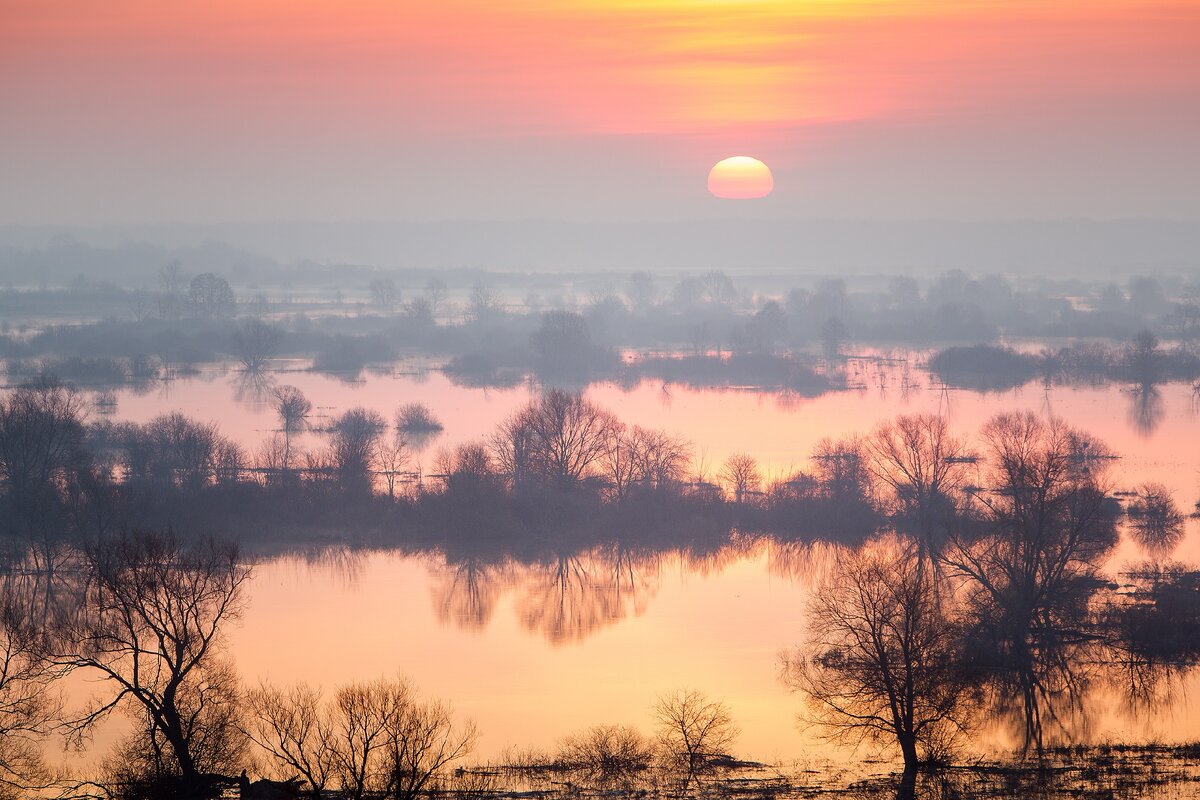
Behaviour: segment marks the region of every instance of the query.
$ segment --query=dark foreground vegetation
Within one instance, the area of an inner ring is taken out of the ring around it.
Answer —
[[[897,754],[904,769],[890,784],[856,783],[851,792],[914,795],[919,786],[952,797],[963,786],[1054,795],[1061,784],[1133,793],[1132,769],[1147,770],[1142,786],[1193,781],[1188,752],[1083,750],[1084,765],[1068,767],[1060,747],[1081,737],[1091,704],[1119,702],[1133,711],[1153,709],[1176,690],[1200,657],[1200,576],[1167,559],[1183,533],[1183,516],[1165,489],[1150,485],[1116,496],[1107,475],[1115,454],[1085,431],[1027,414],[998,414],[971,439],[956,434],[938,417],[900,417],[861,437],[819,443],[805,469],[767,479],[750,456],[735,455],[710,473],[679,438],[628,425],[580,396],[552,389],[501,424],[487,439],[442,452],[429,473],[410,463],[411,438],[437,423],[428,411],[404,406],[392,421],[364,409],[350,409],[324,429],[322,447],[302,452],[292,437],[307,424],[312,404],[288,386],[275,393],[280,427],[253,457],[210,426],[171,413],[144,425],[88,421],[82,394],[68,386],[43,378],[0,399],[0,517],[4,524],[3,627],[0,679],[0,786],[17,798],[38,790],[67,797],[209,797],[226,790],[247,796],[412,797],[438,789],[457,797],[511,791],[513,780],[634,794],[805,793],[801,783],[775,783],[732,755],[736,710],[691,689],[663,696],[654,710],[656,738],[629,728],[595,728],[568,739],[556,753],[515,754],[503,768],[466,768],[476,729],[399,677],[332,687],[244,685],[220,634],[242,608],[253,565],[227,534],[259,549],[354,529],[364,544],[438,550],[469,584],[506,559],[549,564],[560,581],[572,581],[570,564],[599,549],[623,571],[655,547],[713,551],[745,537],[767,537],[782,550],[819,540],[836,543],[795,648],[781,658],[781,679],[802,698],[805,719],[832,739]],[[84,743],[99,721],[120,712],[133,728],[96,775],[57,774],[41,757],[47,736]],[[1018,744],[1016,766],[975,765],[966,745],[985,727],[998,725]],[[1125,527],[1150,560],[1116,579],[1101,570]],[[56,687],[66,675],[84,675],[100,687],[99,703],[78,709],[57,699]]]

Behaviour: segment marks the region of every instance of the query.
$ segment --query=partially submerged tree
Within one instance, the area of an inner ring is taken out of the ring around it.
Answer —
[[[433,433],[443,431],[443,426],[429,407],[423,404],[414,402],[403,405],[396,411],[395,425],[398,430],[407,433]]]
[[[1127,511],[1133,536],[1145,549],[1155,556],[1166,556],[1178,545],[1184,534],[1184,517],[1174,500],[1169,489],[1160,483],[1147,483],[1140,487],[1137,497],[1130,502]]]
[[[1027,412],[994,416],[983,428],[987,459],[984,486],[971,495],[976,522],[952,533],[940,557],[949,574],[964,580],[963,594],[976,666],[993,686],[997,700],[1015,716],[1023,730],[1025,745],[1042,754],[1047,722],[1063,727],[1067,712],[1077,709],[1084,683],[1077,668],[1093,659],[1071,657],[1070,652],[1097,641],[1088,602],[1103,582],[1099,575],[1100,561],[1117,542],[1112,507],[1108,504],[1105,474],[1112,455],[1102,443],[1058,420],[1044,420]]]
[[[21,527],[28,533],[59,521],[56,513],[75,477],[88,466],[89,460],[84,444],[86,401],[81,393],[54,380],[44,379],[18,388],[0,399],[0,510],[7,508],[5,528]]]
[[[330,432],[330,448],[333,465],[344,488],[361,491],[369,491],[371,484],[371,471],[377,445],[387,428],[384,418],[376,411],[360,407],[347,411],[333,423]]]
[[[555,759],[558,764],[572,771],[574,775],[594,783],[600,787],[628,790],[636,784],[637,779],[651,767],[655,756],[655,746],[633,727],[619,725],[596,725],[580,733],[569,735],[563,740]]]
[[[298,774],[307,782],[312,798],[319,798],[329,785],[336,785],[343,796],[358,800],[368,796],[410,800],[430,786],[449,766],[471,752],[477,737],[474,724],[456,725],[448,705],[437,701],[421,701],[407,680],[380,680],[343,686],[328,700],[318,691],[302,685],[286,691],[264,685],[250,694],[250,705],[255,714],[247,733],[285,773]]]
[[[952,435],[944,417],[931,415],[902,415],[879,426],[865,442],[867,468],[875,479],[890,490],[895,506],[893,510],[900,525],[916,534],[923,550],[934,548],[944,536],[953,513],[957,493],[965,482],[968,464],[973,461],[965,439]]]
[[[261,371],[276,353],[283,333],[277,328],[258,319],[246,320],[233,335],[233,339],[235,354],[245,370],[252,373]]]
[[[88,580],[76,608],[49,645],[51,662],[65,668],[81,669],[98,676],[111,690],[109,697],[72,724],[75,732],[81,736],[116,708],[130,709],[145,721],[148,743],[161,749],[161,764],[187,788],[202,784],[202,773],[213,766],[206,757],[227,751],[218,738],[233,731],[233,679],[227,665],[219,660],[222,626],[239,615],[243,588],[251,573],[234,545],[209,541],[187,546],[171,534],[136,532],[92,544],[84,553]]]
[[[700,782],[701,776],[711,769],[714,760],[727,754],[728,749],[739,734],[728,708],[724,703],[710,699],[699,691],[685,688],[660,697],[654,709],[654,713],[659,741],[671,764],[681,775],[681,789],[686,792],[692,784]]]
[[[303,430],[307,425],[313,407],[311,402],[297,387],[287,385],[278,387],[272,392],[273,406],[280,422],[283,435],[282,450],[280,454],[281,468],[287,470],[291,468],[292,460],[292,438],[294,434]]]
[[[864,740],[896,746],[902,754],[906,773],[912,773],[922,763],[941,758],[955,735],[967,727],[969,677],[961,662],[961,629],[947,611],[944,592],[939,589],[933,569],[910,545],[892,537],[839,555],[832,571],[814,594],[809,609],[809,645],[784,657],[784,682],[805,695],[813,721],[833,739],[856,744]]]

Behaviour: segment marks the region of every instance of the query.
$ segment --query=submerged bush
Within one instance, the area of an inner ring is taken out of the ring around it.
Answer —
[[[396,428],[403,432],[437,432],[443,430],[443,426],[428,406],[420,403],[409,403],[399,408],[396,415]]]

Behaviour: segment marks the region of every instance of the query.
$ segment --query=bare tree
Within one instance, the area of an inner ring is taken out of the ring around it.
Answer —
[[[1025,745],[1043,753],[1046,722],[1063,719],[1060,712],[1077,708],[1082,692],[1075,660],[1068,657],[1069,650],[1092,641],[1089,598],[1099,585],[1099,562],[1117,541],[1112,515],[1106,510],[1105,472],[1112,456],[1102,443],[1058,420],[1045,421],[1027,412],[994,416],[981,431],[988,448],[988,469],[984,476],[986,488],[972,493],[974,511],[986,531],[981,537],[972,526],[951,534],[940,558],[950,573],[965,580],[964,597],[979,652],[975,658],[996,686],[997,697],[1003,706],[1015,705],[1014,713],[1023,728]]]
[[[871,474],[867,467],[867,458],[862,440],[856,437],[839,441],[823,439],[815,446],[811,457],[814,468],[814,475],[823,494],[830,499],[843,503],[865,501],[871,496],[874,487]]]
[[[74,732],[83,735],[92,725],[118,707],[131,707],[144,715],[154,742],[161,741],[184,785],[195,786],[201,780],[203,743],[218,734],[209,723],[223,715],[227,724],[230,696],[218,690],[229,687],[227,667],[217,660],[222,624],[239,616],[243,588],[251,569],[241,562],[236,546],[210,541],[187,547],[170,534],[139,532],[95,544],[84,553],[89,578],[76,610],[51,647],[51,660],[58,666],[94,672],[114,690],[110,698],[73,723]]]
[[[146,479],[167,483],[175,483],[195,487],[209,482],[215,475],[218,451],[226,441],[221,437],[215,424],[195,422],[176,411],[155,418],[142,427],[131,426],[124,429],[122,446],[126,475],[132,478]]]
[[[421,701],[405,679],[380,679],[370,682],[344,685],[327,701],[320,692],[302,685],[286,691],[263,686],[250,694],[250,703],[255,714],[247,733],[281,768],[301,774],[314,798],[319,798],[329,784],[336,783],[344,796],[359,800],[367,796],[381,796],[398,800],[412,800],[450,765],[470,752],[478,736],[474,724],[456,725],[449,706],[437,701]]]
[[[10,523],[21,520],[32,526],[39,521],[53,521],[48,509],[60,501],[75,474],[87,467],[88,459],[83,446],[86,400],[78,391],[52,380],[43,380],[20,388],[0,400],[0,503],[7,501],[11,514]]]
[[[644,271],[636,271],[629,276],[628,283],[627,295],[634,310],[639,313],[645,313],[654,302],[655,289],[653,276],[649,273]]]
[[[554,388],[502,424],[492,440],[492,447],[497,461],[516,486],[531,478],[537,478],[563,487],[575,485],[599,465],[610,445],[611,439],[619,433],[621,425],[612,414],[580,396]]]
[[[449,765],[469,754],[473,749],[478,737],[473,723],[456,726],[449,706],[441,701],[417,701],[413,700],[396,720],[390,733],[388,758],[389,776],[384,792],[385,796],[399,800],[413,800]]]
[[[721,271],[710,271],[702,274],[699,278],[703,293],[703,298],[706,302],[716,304],[728,304],[737,299],[737,292],[732,280],[728,275]]]
[[[192,307],[202,316],[210,319],[214,317],[232,314],[235,306],[235,296],[227,280],[213,273],[204,273],[194,276],[189,285],[188,300]]]
[[[49,786],[53,780],[43,757],[45,739],[57,722],[61,703],[51,687],[61,673],[46,662],[37,646],[38,632],[29,626],[27,612],[19,607],[15,593],[7,585],[0,592],[0,800],[13,800]]]
[[[498,471],[505,476],[513,487],[521,486],[534,477],[537,472],[535,460],[537,453],[537,443],[534,429],[531,419],[533,405],[510,416],[499,424],[489,439],[489,448]]]
[[[400,292],[396,286],[394,280],[389,277],[373,279],[368,286],[372,302],[389,314],[400,300]]]
[[[847,339],[847,327],[838,316],[829,316],[821,326],[820,335],[825,358],[831,361],[838,358],[841,347]]]
[[[931,415],[900,416],[880,425],[864,444],[867,456],[866,466],[874,478],[890,490],[897,506],[896,510],[904,519],[914,521],[923,547],[931,546],[938,515],[944,516],[953,506],[953,496],[963,485],[970,456],[966,440],[952,435],[944,417]]]
[[[946,613],[934,570],[907,543],[886,538],[852,552],[843,552],[809,603],[809,645],[784,657],[784,679],[791,687],[804,693],[814,722],[823,727],[832,738],[857,744],[864,739],[898,745],[908,774],[924,761],[943,756],[955,734],[967,727],[967,673],[962,666],[960,628]]]
[[[402,476],[409,461],[409,452],[407,440],[403,434],[397,432],[390,436],[382,435],[375,441],[372,462],[377,472],[382,475],[387,486],[389,498],[395,499],[395,487],[398,479]]]
[[[285,690],[262,684],[247,694],[246,735],[288,773],[277,776],[283,778],[298,774],[307,783],[313,800],[319,800],[334,776],[335,761],[330,720],[321,691],[302,683]]]
[[[560,310],[553,310],[543,314],[539,327],[530,337],[530,345],[538,372],[548,376],[581,376],[586,374],[596,356],[597,349],[593,344],[587,320],[579,313]]]
[[[470,320],[477,322],[485,322],[490,321],[499,315],[502,310],[499,295],[484,283],[477,281],[473,285],[471,289],[468,302],[467,315]]]
[[[693,782],[699,782],[702,774],[709,770],[713,759],[726,754],[739,732],[726,705],[719,701],[711,700],[699,691],[687,689],[661,696],[654,709],[659,741],[664,751],[682,774],[682,790],[686,792]]]
[[[247,372],[257,372],[263,369],[268,361],[275,355],[282,337],[281,331],[277,328],[257,319],[245,321],[238,330],[234,332],[233,339],[236,355]]]
[[[377,411],[362,408],[355,408],[346,412],[334,422],[330,432],[332,461],[343,484],[346,488],[370,489],[370,471],[377,444],[387,427],[385,420]]]
[[[735,502],[744,503],[750,495],[758,491],[761,484],[761,476],[756,459],[744,453],[732,454],[725,462],[719,476],[722,481],[733,490]]]
[[[285,385],[277,387],[272,394],[273,406],[280,421],[283,437],[282,462],[280,466],[284,470],[290,470],[292,462],[291,441],[293,435],[306,427],[313,405],[297,387]]]
[[[432,277],[426,282],[425,289],[425,295],[430,305],[431,315],[435,317],[439,312],[448,295],[448,287],[444,281],[436,277]]]
[[[1127,512],[1134,537],[1151,555],[1160,556],[1168,554],[1178,545],[1184,534],[1184,518],[1167,487],[1159,483],[1147,483],[1141,486],[1136,498],[1130,503]]]
[[[692,456],[692,444],[685,439],[660,431],[649,430],[634,426],[632,433],[634,459],[642,481],[652,488],[660,489],[676,485],[685,479],[687,469]]]
[[[650,768],[655,756],[654,744],[633,727],[619,725],[597,725],[581,733],[567,736],[560,746],[556,761],[586,779],[590,779],[604,788],[631,789],[638,776]]]
[[[185,798],[214,796],[214,782],[245,763],[247,744],[240,722],[242,703],[237,672],[229,660],[217,658],[179,684],[174,701],[187,733],[189,751],[196,775],[185,773],[174,750],[166,738],[153,713],[141,705],[131,704],[127,707],[135,728],[120,741],[102,764],[102,777],[99,783],[106,788],[108,797],[170,797]]]
[[[158,299],[159,305],[159,315],[164,319],[172,320],[179,318],[184,282],[181,263],[177,259],[173,259],[160,270],[159,275],[160,294]]]

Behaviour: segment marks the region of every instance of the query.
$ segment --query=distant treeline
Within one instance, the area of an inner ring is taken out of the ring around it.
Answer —
[[[1021,352],[1012,348],[987,345],[948,348],[933,355],[928,364],[931,371],[947,383],[963,387],[987,390],[1011,388],[1039,379],[1047,383],[1091,383],[1113,381],[1150,385],[1162,382],[1195,381],[1200,378],[1200,356],[1193,350],[1180,346],[1169,349],[1161,348],[1156,337],[1148,331],[1141,331],[1125,344],[1114,346],[1098,343],[1077,343],[1035,353]]]
[[[184,371],[198,363],[233,358],[258,367],[277,357],[311,358],[316,369],[347,374],[408,355],[429,355],[448,362],[447,370],[465,383],[504,383],[530,371],[563,383],[620,377],[624,349],[756,357],[762,366],[771,358],[836,360],[851,346],[975,345],[1002,337],[1041,340],[1067,337],[1127,342],[1144,329],[1189,351],[1200,337],[1200,286],[1180,280],[1135,277],[1124,288],[1114,284],[1018,285],[1000,276],[976,278],[954,270],[924,284],[903,276],[853,287],[839,279],[824,279],[793,287],[777,279],[746,280],[743,286],[721,271],[668,280],[643,272],[577,287],[556,277],[540,291],[530,278],[472,273],[417,278],[415,273],[364,273],[353,290],[315,287],[236,290],[218,273],[185,274],[177,261],[162,269],[154,288],[132,289],[81,279],[65,290],[11,289],[0,291],[0,356],[8,360],[10,374],[25,375],[40,370],[91,382],[121,375],[139,379],[153,369]],[[766,367],[716,378],[767,383],[789,379]]]

